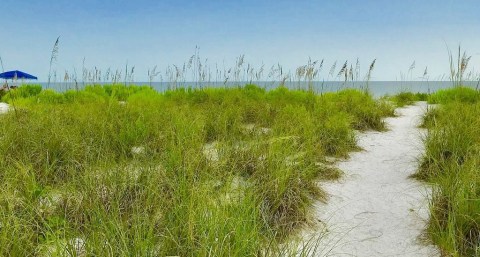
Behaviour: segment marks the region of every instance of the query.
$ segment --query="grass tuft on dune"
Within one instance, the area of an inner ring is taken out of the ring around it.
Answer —
[[[480,126],[480,105],[478,92],[468,88],[458,87],[451,89],[439,91],[430,97],[431,103],[440,103],[440,105],[429,110],[424,119],[424,125],[428,130],[428,135],[425,139],[426,152],[416,177],[426,180],[435,184],[431,202],[431,217],[428,229],[429,235],[438,246],[449,256],[480,256]]]

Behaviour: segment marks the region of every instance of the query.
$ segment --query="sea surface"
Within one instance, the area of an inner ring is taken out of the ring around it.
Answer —
[[[364,89],[368,88],[371,93],[376,96],[392,95],[401,92],[410,92],[431,93],[443,89],[453,87],[454,83],[450,81],[372,81],[368,82],[362,81],[351,81],[347,82],[339,81],[315,81],[311,82],[299,81],[285,82],[285,86],[292,89],[307,89],[311,88],[318,93],[327,92],[335,92],[347,88]],[[229,82],[225,83],[221,82],[150,82],[120,82],[120,84],[133,85],[145,85],[153,87],[156,90],[161,92],[169,89],[180,88],[194,88],[217,87],[229,87],[242,86],[246,84],[254,84],[259,86],[268,90],[279,86],[281,82],[275,81],[252,81],[250,82]],[[69,82],[57,83],[50,83],[40,82],[44,89],[49,88],[59,91],[64,91],[74,89],[81,89],[88,85],[94,84],[93,82],[84,82],[75,83]],[[461,84],[468,87],[476,88],[480,86],[478,81],[466,81]],[[111,84],[111,83],[96,82],[95,84]]]

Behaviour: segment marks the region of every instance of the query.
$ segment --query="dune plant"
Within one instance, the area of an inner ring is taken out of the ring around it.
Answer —
[[[433,241],[440,247],[446,256],[480,256],[480,194],[479,157],[480,135],[478,130],[480,123],[480,108],[477,91],[468,88],[456,87],[456,88],[437,92],[430,97],[435,102],[442,104],[435,108],[431,108],[425,117],[423,126],[428,129],[428,135],[425,139],[425,145],[426,151],[416,177],[426,180],[434,184],[430,207],[430,217],[428,232]]]
[[[466,51],[461,52],[461,47],[459,44],[457,54],[455,59],[450,49],[447,47],[449,57],[450,75],[450,79],[452,82],[454,86],[459,87],[457,86],[462,86],[464,75],[467,69],[471,56],[467,56]]]
[[[386,98],[391,101],[398,107],[404,107],[404,106],[413,104],[418,101],[425,101],[429,100],[429,94],[425,93],[414,93],[406,91],[404,91],[399,93],[392,96],[387,96]]]
[[[86,255],[111,256],[264,256],[295,255],[294,246],[284,247],[294,232],[311,220],[310,207],[315,199],[324,199],[324,193],[317,185],[316,180],[338,178],[341,173],[325,164],[326,156],[345,156],[357,147],[353,129],[382,129],[382,117],[392,114],[392,108],[364,92],[351,90],[319,95],[311,91],[292,90],[282,87],[268,91],[254,85],[227,88],[179,89],[157,92],[150,88],[114,84],[105,86],[95,85],[59,93],[48,89],[39,92],[35,86],[19,89],[17,99],[18,115],[8,113],[0,117],[2,136],[0,143],[0,255],[43,256],[82,256]],[[304,248],[305,254],[319,245],[316,241]]]
[[[436,104],[446,104],[452,102],[475,103],[479,101],[480,97],[480,93],[476,90],[471,88],[459,86],[459,87],[452,88],[438,91],[429,96],[429,103]]]
[[[57,38],[54,44],[52,49],[51,54],[49,65],[49,69],[48,78],[47,88],[51,87],[50,86],[51,79],[52,75],[52,67],[55,61],[57,60],[59,47],[59,38],[61,37],[57,37]],[[54,80],[56,80],[55,78]]]
[[[374,59],[371,64],[370,63],[369,69],[366,75],[365,82],[366,82],[364,90],[367,92],[368,92],[369,88],[369,83],[371,79],[371,76],[375,66],[376,59]]]

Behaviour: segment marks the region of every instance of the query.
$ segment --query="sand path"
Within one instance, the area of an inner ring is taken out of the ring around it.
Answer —
[[[416,105],[397,109],[398,117],[389,118],[385,120],[390,131],[385,132],[368,132],[359,134],[359,145],[365,150],[353,153],[348,160],[338,163],[338,167],[346,173],[340,181],[321,183],[323,187],[330,197],[326,205],[318,203],[315,208],[316,218],[326,226],[321,230],[326,231],[319,244],[318,256],[439,256],[437,249],[420,239],[428,219],[428,204],[427,197],[430,191],[427,186],[409,177],[417,168],[417,158],[421,155],[423,148],[421,138],[423,131],[417,127],[426,108],[426,103],[417,103]]]

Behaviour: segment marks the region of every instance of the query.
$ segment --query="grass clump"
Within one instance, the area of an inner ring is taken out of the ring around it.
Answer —
[[[25,84],[13,90],[5,91],[1,91],[0,94],[0,99],[5,102],[6,102],[15,97],[26,98],[26,97],[35,96],[39,94],[42,90],[42,86],[41,85],[31,84]]]
[[[350,115],[352,117],[353,127],[358,130],[366,130],[370,129],[381,130],[385,130],[385,125],[382,119],[382,117],[394,115],[394,108],[384,101],[378,100],[374,100],[372,96],[368,92],[364,92],[352,89],[348,89],[335,93],[330,93],[324,94],[324,99],[328,99],[335,104],[333,108],[337,108]]]
[[[438,91],[434,93],[429,97],[428,102],[432,104],[446,104],[452,102],[475,103],[480,100],[480,95],[478,91],[472,88],[459,86],[452,88]]]
[[[368,93],[351,90],[320,95],[305,91],[289,90],[282,87],[270,91],[251,85],[233,88],[177,89],[159,93],[147,87],[126,87],[113,85],[87,87],[83,90],[60,93],[45,89],[37,94],[17,95],[8,101],[15,101],[15,111],[0,116],[0,169],[0,255],[41,256],[61,255],[156,256],[178,255],[183,256],[272,256],[285,255],[290,251],[281,245],[296,230],[311,219],[309,209],[314,199],[322,199],[324,193],[316,185],[316,180],[336,178],[340,174],[326,165],[326,155],[343,156],[357,148],[353,129],[383,129],[382,117],[392,113],[392,107],[375,100]]]
[[[424,93],[423,93],[402,92],[390,97],[386,98],[391,101],[398,107],[405,107],[403,106],[411,105],[418,101],[427,101],[428,99],[428,94]]]
[[[434,183],[434,188],[431,203],[431,214],[428,231],[434,242],[439,245],[446,255],[457,256],[480,256],[480,175],[478,171],[480,167],[480,103],[473,101],[477,92],[462,88],[458,88],[433,94],[443,104],[431,110],[426,116],[424,124],[429,133],[425,140],[426,152],[416,176]]]

